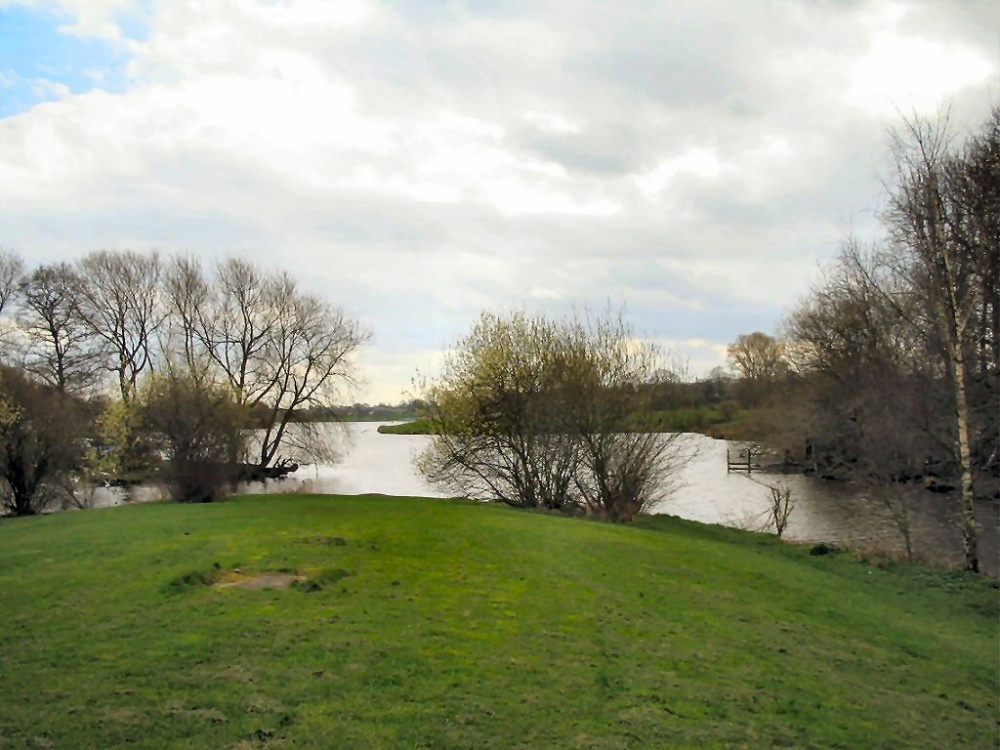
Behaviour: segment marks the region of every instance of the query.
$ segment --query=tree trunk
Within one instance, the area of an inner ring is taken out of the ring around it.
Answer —
[[[958,451],[961,473],[961,508],[964,563],[965,570],[979,573],[979,568],[977,534],[974,501],[972,461],[969,431],[969,413],[968,409],[964,353],[960,343],[955,348],[953,374],[956,404],[956,420]]]

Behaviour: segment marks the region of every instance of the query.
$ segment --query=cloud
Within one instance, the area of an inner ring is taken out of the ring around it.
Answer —
[[[58,32],[72,36],[120,40],[123,36],[120,21],[124,16],[133,16],[141,11],[140,0],[3,0],[0,4],[0,10],[14,7],[29,8],[42,12],[55,14],[60,20],[57,26]]]
[[[945,97],[957,89],[976,85],[996,75],[995,65],[983,50],[971,49],[959,42],[905,36],[900,27],[912,10],[902,5],[890,5],[868,20],[871,40],[868,50],[852,63],[849,100],[858,106],[883,114],[891,115],[898,112],[933,113]],[[1000,21],[1000,12],[993,13]]]
[[[38,262],[79,256],[95,247],[150,247],[216,257],[232,253],[287,270],[373,327],[376,339],[362,357],[371,393],[390,401],[406,367],[433,367],[432,353],[454,341],[484,308],[500,311],[521,305],[563,315],[577,306],[625,302],[638,330],[682,344],[700,369],[723,362],[725,343],[750,330],[774,330],[783,311],[800,296],[847,231],[872,232],[885,166],[885,129],[898,119],[894,107],[927,111],[951,100],[959,127],[976,128],[996,94],[995,9],[970,1],[959,14],[949,3],[833,2],[663,3],[623,6],[584,0],[493,4],[296,0],[237,0],[225,3],[67,0],[16,5],[75,39],[97,39],[116,54],[89,62],[86,86],[56,70],[30,105],[0,119],[0,241]],[[43,78],[16,65],[0,69],[0,84]]]

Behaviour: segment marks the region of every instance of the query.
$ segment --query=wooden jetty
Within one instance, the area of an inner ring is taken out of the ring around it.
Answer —
[[[739,450],[734,459],[731,449],[727,448],[727,472],[744,472],[749,475],[754,471],[761,471],[762,467],[758,460],[764,451],[763,447],[757,444],[749,444]]]

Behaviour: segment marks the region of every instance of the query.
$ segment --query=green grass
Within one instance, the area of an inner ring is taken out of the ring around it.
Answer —
[[[666,432],[697,432],[708,434],[715,426],[725,423],[728,418],[725,412],[718,407],[700,406],[701,407],[677,408],[652,412],[647,418],[648,422],[657,429]]]
[[[456,501],[374,497],[254,496],[212,506],[155,504],[0,521],[0,633],[0,748],[547,748],[786,747],[809,748],[987,748],[997,746],[997,584],[991,579],[914,567],[871,567],[848,554],[811,556],[808,548],[777,543],[773,538],[660,517],[624,527]],[[213,586],[232,577],[282,571],[306,577],[292,588],[253,590]]]
[[[721,436],[736,440],[758,439],[767,432],[762,422],[765,411],[748,409],[725,410],[714,405],[655,411],[637,418],[629,424],[629,429],[651,430],[665,432],[686,432],[699,433],[714,437]],[[426,435],[434,433],[434,426],[428,418],[419,418],[393,425],[383,425],[378,428],[379,433],[393,435]]]
[[[433,433],[433,428],[430,420],[426,418],[418,418],[413,420],[391,425],[381,425],[376,429],[380,434],[399,435],[428,435]]]
[[[767,423],[769,412],[765,409],[728,409],[717,406],[705,406],[655,411],[648,416],[648,420],[657,430],[665,432],[685,432],[698,433],[713,437],[724,437],[731,440],[761,440],[768,434]]]

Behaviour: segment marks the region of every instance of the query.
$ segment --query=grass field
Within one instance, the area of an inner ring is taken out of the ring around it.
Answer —
[[[457,501],[375,497],[255,496],[209,506],[155,504],[0,521],[0,748],[714,748],[996,748],[998,724],[997,582],[956,572],[867,565],[847,553],[818,556],[772,538],[658,516],[628,528]],[[295,587],[253,589],[215,586],[264,573],[297,574]]]

